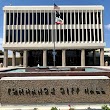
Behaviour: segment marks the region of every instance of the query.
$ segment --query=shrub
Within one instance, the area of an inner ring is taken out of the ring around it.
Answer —
[[[55,107],[52,107],[51,110],[59,110]]]
[[[101,107],[103,108],[101,109],[106,110],[110,110],[110,108],[106,105],[105,105]]]

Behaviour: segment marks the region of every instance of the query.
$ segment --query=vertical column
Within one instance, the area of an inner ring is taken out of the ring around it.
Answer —
[[[100,49],[100,66],[104,66],[104,49],[102,49],[104,48]]]
[[[66,66],[66,58],[65,60],[66,56],[66,50],[62,50],[62,66]]]
[[[27,57],[28,59],[27,55],[28,57],[27,50],[24,50],[23,55],[23,67],[27,67],[28,65],[28,60]]]
[[[6,49],[4,49],[4,67],[7,67],[8,65],[8,50]]]
[[[79,15],[79,9],[78,11],[78,42],[80,42],[80,23],[79,18],[80,20]]]
[[[104,42],[104,35],[103,22],[103,12],[102,10],[100,14],[102,15],[100,15],[101,19],[100,17],[101,21],[101,38],[102,36],[101,41]]]
[[[82,41],[84,44],[84,28],[83,17],[83,13],[84,13],[82,9]]]
[[[86,42],[88,42],[88,38],[87,31],[87,24],[88,26],[87,21],[87,10],[86,10],[85,14],[86,22],[86,26],[85,24],[86,30]]]
[[[83,48],[81,51],[81,66],[85,66],[85,50]]]
[[[74,41],[76,44],[76,19],[75,16],[76,18],[75,13],[75,9],[74,11]]]
[[[89,20],[90,32],[90,44],[92,42],[91,37],[91,18],[92,20],[91,15],[91,11],[89,9]]]
[[[6,43],[6,23],[7,19],[6,14],[7,14],[5,10],[4,11],[4,22],[3,35],[3,43]]]
[[[47,50],[43,50],[43,66],[47,66]]]
[[[96,64],[96,54],[94,49],[93,51],[93,61],[94,67]]]
[[[12,60],[12,66],[16,66],[16,52],[14,50],[12,54],[13,55]]]
[[[98,9],[97,12],[97,37],[99,43],[99,24],[98,13]]]
[[[67,12],[66,16],[67,26],[66,24],[67,28],[66,26],[67,30],[67,43],[68,41],[68,36],[69,38],[68,33],[68,10],[65,12]]]
[[[95,14],[94,16],[95,12],[93,10],[93,28],[94,38],[94,42],[96,42],[95,39]]]

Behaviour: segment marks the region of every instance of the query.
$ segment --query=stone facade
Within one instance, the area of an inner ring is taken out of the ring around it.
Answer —
[[[42,80],[44,79],[40,80],[39,79],[35,80],[1,80],[0,84],[1,86],[0,88],[1,92],[0,90],[1,101],[0,99],[1,104],[24,104],[41,103],[109,103],[110,101],[110,80],[108,79],[69,79],[64,79],[56,80],[58,79],[50,80]]]

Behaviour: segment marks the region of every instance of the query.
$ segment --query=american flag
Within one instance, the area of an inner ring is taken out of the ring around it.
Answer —
[[[54,2],[54,9],[60,9],[60,7],[58,7]]]

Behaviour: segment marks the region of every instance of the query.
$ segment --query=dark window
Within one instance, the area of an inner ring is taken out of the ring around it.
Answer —
[[[86,29],[84,29],[84,41],[86,41]]]
[[[71,41],[71,31],[72,30],[68,29],[68,41]]]
[[[51,42],[52,41],[51,36],[51,30],[49,28],[49,42]]]
[[[28,30],[26,30],[26,42],[28,42]]]
[[[68,12],[68,24],[70,24],[70,12]]]
[[[93,24],[93,12],[91,12],[91,24]]]
[[[44,30],[41,30],[41,42],[44,42]]]
[[[80,29],[80,41],[82,41],[82,29]]]
[[[21,21],[20,17],[20,13],[18,13],[18,25],[20,25],[20,19]]]
[[[76,41],[78,41],[78,29],[76,29]]]
[[[44,13],[41,13],[41,25],[44,25]]]
[[[72,14],[72,24],[74,24],[74,11]]]
[[[13,31],[11,29],[10,32],[10,42],[12,42]]]
[[[48,30],[46,28],[45,33],[45,41],[48,42]]]
[[[96,28],[95,31],[95,41],[98,41],[97,30]]]
[[[76,24],[78,24],[78,12],[75,13],[76,19]]]
[[[67,24],[66,15],[66,13],[64,13],[64,24]]]
[[[30,25],[32,25],[32,13],[30,13]]]
[[[14,13],[14,25],[17,25],[17,13]]]
[[[14,30],[14,42],[16,42],[16,30]]]
[[[24,30],[22,30],[22,42],[24,42]]]
[[[59,40],[59,30],[57,28],[57,43]]]
[[[13,25],[13,13],[10,13],[11,15],[10,25]]]
[[[82,24],[82,13],[80,11],[79,16],[79,24]]]
[[[18,30],[18,42],[20,42],[20,30]]]
[[[87,31],[88,41],[90,41],[90,29],[87,29]]]
[[[9,13],[7,13],[6,16],[6,24],[9,25]]]
[[[34,30],[34,42],[36,42],[36,30]]]
[[[87,24],[89,24],[89,12],[87,12]]]
[[[49,13],[49,24],[51,24],[51,13]]]
[[[32,42],[32,29],[30,29],[30,42]]]
[[[97,24],[97,12],[95,12],[95,24]]]
[[[60,36],[62,42],[63,40],[63,29],[60,30]]]
[[[100,25],[101,23],[101,15],[100,14],[102,13],[98,12],[98,20]]]
[[[72,29],[72,41],[74,41],[74,29]]]
[[[86,24],[85,12],[83,12],[83,24]]]
[[[9,30],[6,30],[6,42],[8,42],[9,34]]]
[[[64,29],[64,42],[67,42],[67,29]]]
[[[36,25],[36,13],[34,13],[34,25]]]
[[[45,25],[49,24],[48,23],[47,11],[45,14]]]
[[[100,42],[102,37],[101,34],[101,29],[99,29],[99,40]]]
[[[37,30],[37,39],[39,43],[40,41],[40,30]]]
[[[22,25],[24,25],[24,13],[22,13]]]
[[[40,22],[40,13],[37,13],[37,23],[39,26]]]
[[[91,29],[91,36],[93,42],[94,40],[94,31],[95,30]]]
[[[26,25],[28,25],[28,13],[26,13]]]

